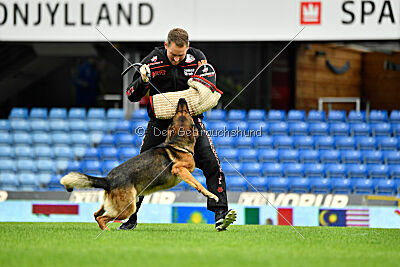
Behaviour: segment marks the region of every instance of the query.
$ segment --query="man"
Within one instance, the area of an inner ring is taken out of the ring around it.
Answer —
[[[147,56],[142,61],[142,65],[139,72],[134,74],[133,81],[129,86],[126,91],[129,100],[133,102],[139,101],[149,90],[149,95],[152,96],[157,94],[187,90],[188,88],[187,82],[194,73],[198,66],[207,62],[205,55],[199,50],[189,46],[188,35],[186,31],[179,28],[174,28],[168,34],[167,40],[164,44],[164,47],[157,47]],[[202,121],[203,115],[201,114],[193,117],[196,126],[200,134],[196,141],[194,156],[196,167],[201,169],[206,179],[207,189],[219,198],[219,202],[209,199],[207,202],[207,208],[215,213],[216,231],[223,231],[236,220],[236,211],[228,209],[226,190],[225,177],[220,165],[220,162],[210,137],[207,133]],[[141,153],[164,142],[166,137],[157,133],[166,130],[171,122],[171,120],[156,119],[150,102],[147,107],[148,113],[150,118],[140,151]],[[134,229],[137,225],[137,214],[144,197],[139,197],[136,213],[131,216],[128,221],[121,225],[118,229],[123,230]]]

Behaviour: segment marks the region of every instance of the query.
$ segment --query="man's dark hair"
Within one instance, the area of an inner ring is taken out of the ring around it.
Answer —
[[[175,29],[170,30],[168,34],[167,40],[167,44],[169,47],[172,42],[173,42],[179,47],[188,46],[189,41],[188,38],[188,33],[184,30],[180,28],[173,28]]]

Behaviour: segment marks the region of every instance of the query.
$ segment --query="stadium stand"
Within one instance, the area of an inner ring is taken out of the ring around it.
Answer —
[[[206,113],[204,121],[209,130],[228,130],[259,131],[263,135],[247,137],[218,136],[213,138],[226,178],[228,191],[255,191],[240,175],[245,175],[257,190],[276,192],[285,192],[344,193],[394,195],[399,193],[400,181],[400,111],[394,109],[390,114],[383,110],[372,110],[368,117],[366,112],[350,111],[347,117],[345,111],[330,111],[325,118],[325,112],[312,110],[307,113],[300,110],[283,111],[245,110],[213,110]],[[58,183],[61,176],[70,171],[79,171],[98,176],[105,176],[111,169],[139,153],[142,137],[136,134],[136,129],[140,127],[147,128],[147,110],[141,109],[135,111],[130,120],[125,120],[122,109],[113,109],[92,108],[87,111],[82,108],[55,108],[49,109],[36,107],[29,110],[25,108],[12,108],[8,119],[0,120],[0,188],[4,190],[64,190]],[[196,169],[193,175],[205,185],[205,180],[200,170]],[[182,183],[172,190],[194,190]]]

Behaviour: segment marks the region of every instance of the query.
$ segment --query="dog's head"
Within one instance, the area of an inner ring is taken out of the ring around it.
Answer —
[[[195,141],[198,135],[198,131],[190,114],[188,104],[184,98],[180,98],[177,107],[176,112],[169,127],[168,126],[168,131],[167,142],[173,142],[183,147],[189,146],[194,148]],[[193,149],[190,150],[193,151]]]

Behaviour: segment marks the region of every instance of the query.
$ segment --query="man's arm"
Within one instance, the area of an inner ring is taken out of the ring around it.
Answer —
[[[138,67],[133,67],[136,68],[135,72],[133,76],[133,80],[130,84],[126,90],[126,94],[128,98],[131,102],[137,102],[141,100],[146,94],[149,89],[149,81],[144,81],[142,77],[141,72]],[[150,54],[144,58],[141,62],[143,64],[149,64],[150,62],[151,54]]]

